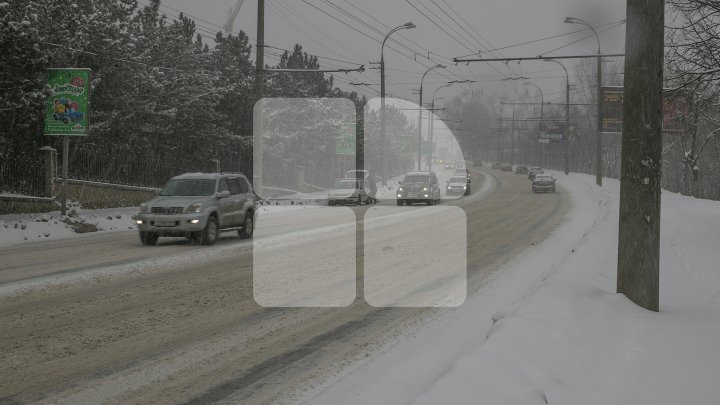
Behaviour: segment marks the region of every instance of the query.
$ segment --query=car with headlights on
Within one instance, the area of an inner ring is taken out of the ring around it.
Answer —
[[[446,187],[446,195],[470,195],[471,189],[471,184],[467,182],[467,177],[463,175],[457,176],[457,175],[448,179]]]
[[[432,205],[441,200],[441,193],[438,180],[436,175],[433,171],[417,172],[412,172],[408,173],[404,176],[403,180],[399,182],[399,186],[396,193],[398,206],[423,202],[428,205]]]
[[[555,184],[556,180],[553,176],[544,174],[539,174],[535,176],[532,182],[532,189],[533,193],[546,192],[551,192],[555,193]]]
[[[337,180],[332,188],[328,193],[328,205],[332,206],[337,205],[353,205],[370,204],[371,198],[367,192],[364,180],[359,178],[347,178]]]
[[[140,212],[132,217],[136,222],[141,242],[145,245],[155,245],[160,237],[186,237],[206,245],[213,245],[217,240],[221,232],[236,231],[241,238],[251,238],[253,234],[256,214],[256,202],[258,198],[246,176],[240,173],[186,173],[170,179],[156,197],[140,205]]]

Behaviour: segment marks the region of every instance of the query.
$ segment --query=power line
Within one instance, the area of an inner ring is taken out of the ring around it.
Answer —
[[[412,4],[410,0],[405,0],[407,3],[422,15],[454,40],[467,49],[472,52],[474,52],[474,50],[461,42],[441,26],[434,20],[413,4]],[[489,66],[499,74],[504,74],[493,65],[488,63],[488,67]],[[431,13],[446,24],[444,20],[443,20],[430,10]],[[418,3],[422,5],[427,8],[429,8],[426,5],[418,0]],[[515,74],[516,74],[512,69],[508,67],[509,70]]]
[[[201,18],[191,15],[184,11],[168,6],[162,5],[161,3],[160,7],[171,10],[182,15],[189,20],[194,22],[196,30],[200,31],[210,36],[209,37],[202,35],[201,36],[210,40],[214,40],[217,33],[225,30],[224,27],[207,21]],[[308,53],[309,56],[313,56],[319,59],[332,61],[349,64],[360,65],[363,63],[353,62],[348,60],[344,60],[318,55]],[[241,31],[230,31],[231,34],[235,34],[237,36],[243,35],[250,40],[254,42],[254,38]],[[270,48],[284,51],[293,52],[292,50],[275,46],[265,43],[264,48]],[[163,14],[171,20],[176,22],[180,22],[179,15],[173,15]],[[197,21],[205,22],[212,27],[219,28],[221,31],[214,32],[210,31],[211,28],[198,23]],[[141,1],[143,0],[138,0],[139,4],[149,7],[150,5]],[[252,51],[256,52],[255,47],[252,47]]]
[[[547,51],[540,54],[543,55],[554,52],[558,50],[562,49],[589,38],[595,37],[595,33],[592,34],[584,37],[577,40],[556,48],[549,51]],[[624,20],[621,22],[619,22],[608,27],[604,29],[599,30],[598,33],[602,33],[607,31],[618,27],[625,23]]]
[[[382,44],[382,41],[355,27],[349,24],[338,17],[320,8],[315,5],[310,3],[306,0],[301,0],[306,4],[315,9],[326,15],[366,37],[367,37],[378,43]],[[397,49],[390,45],[386,45],[389,49],[402,56],[408,59],[417,63],[427,69],[429,66],[414,59],[403,52]],[[384,36],[384,34],[375,28],[367,22],[361,20],[364,25],[369,25],[373,30],[379,32],[380,36]],[[401,43],[400,43],[402,47],[412,50],[412,49]],[[395,40],[394,42],[399,42]]]

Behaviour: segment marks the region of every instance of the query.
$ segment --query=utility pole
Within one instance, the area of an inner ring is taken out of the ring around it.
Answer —
[[[569,134],[570,130],[570,90],[569,75],[567,70],[564,65],[560,62],[556,60],[551,59],[545,61],[555,63],[561,66],[566,74],[566,91],[565,114],[566,122],[564,134],[564,169],[565,175],[569,175],[569,166],[570,144]]]
[[[254,162],[253,185],[256,193],[262,195],[263,138],[264,137],[263,106],[262,101],[264,97],[264,11],[264,0],[258,0],[257,21],[256,63],[255,81],[256,99],[256,103],[254,108],[253,129],[254,134],[253,157]]]
[[[515,107],[516,106],[512,105],[512,113],[511,134],[511,160],[510,162],[513,166],[515,163],[515,146],[514,142],[515,126]]]
[[[625,294],[632,301],[646,309],[653,311],[659,311],[659,271],[662,145],[662,108],[664,37],[664,0],[627,0],[627,23],[623,118],[618,253],[617,292]]]

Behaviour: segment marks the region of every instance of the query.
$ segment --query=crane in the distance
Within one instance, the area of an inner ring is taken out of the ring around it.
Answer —
[[[234,22],[245,0],[237,0],[236,4],[232,7],[230,9],[228,14],[228,18],[224,26],[224,28],[227,34],[232,34],[233,32]]]

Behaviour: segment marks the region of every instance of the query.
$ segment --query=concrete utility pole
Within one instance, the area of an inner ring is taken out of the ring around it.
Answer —
[[[253,184],[256,193],[262,195],[262,159],[264,128],[262,109],[262,104],[256,104],[253,122],[254,137],[253,154],[254,163]],[[264,0],[258,0],[257,21],[256,63],[256,79],[255,83],[256,97],[256,103],[261,102],[264,96],[264,8]]]
[[[635,303],[651,311],[659,311],[659,270],[662,146],[662,111],[664,28],[664,0],[627,0],[627,21],[622,144],[619,224],[617,291],[624,294]]]
[[[563,64],[559,61],[550,59],[545,62],[551,62],[560,65],[566,73],[566,91],[565,114],[566,122],[564,134],[564,169],[565,175],[569,175],[569,166],[570,144],[570,90],[569,75],[567,70]]]
[[[515,107],[516,106],[512,105],[512,112],[511,133],[511,155],[510,162],[513,166],[515,163],[515,146],[514,142],[515,130]]]

